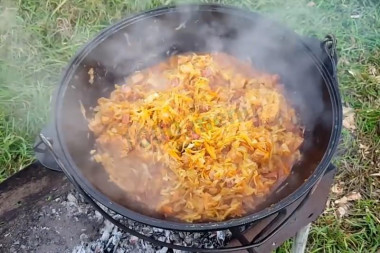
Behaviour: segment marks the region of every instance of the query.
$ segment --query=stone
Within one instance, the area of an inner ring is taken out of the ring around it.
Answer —
[[[89,238],[88,235],[87,235],[83,233],[80,235],[80,240],[82,243],[86,243],[89,242]]]
[[[73,194],[69,193],[67,197],[68,202],[74,203],[77,204],[78,203],[77,200]]]
[[[169,250],[168,249],[167,247],[163,247],[162,249],[156,251],[156,253],[165,253]]]

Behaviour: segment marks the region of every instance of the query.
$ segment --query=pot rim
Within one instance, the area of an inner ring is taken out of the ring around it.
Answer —
[[[115,32],[124,27],[147,18],[151,18],[168,12],[183,11],[202,11],[211,12],[216,11],[231,15],[238,15],[250,19],[254,16],[259,16],[264,19],[260,14],[231,6],[210,4],[185,4],[187,5],[169,6],[146,11],[126,18],[106,28],[79,50],[71,60],[67,68],[60,81],[60,85],[57,91],[57,97],[54,110],[55,113],[54,122],[59,150],[56,150],[63,163],[72,176],[90,197],[115,212],[129,219],[152,226],[167,229],[174,229],[180,231],[206,231],[226,229],[251,223],[275,213],[291,204],[309,191],[318,181],[330,164],[338,143],[342,126],[342,106],[337,81],[328,73],[320,59],[307,49],[305,42],[298,36],[300,43],[305,46],[305,52],[309,54],[314,60],[317,67],[326,83],[332,103],[332,116],[333,120],[331,136],[325,153],[320,162],[310,177],[297,189],[286,197],[271,206],[257,212],[241,217],[218,222],[190,223],[175,221],[165,220],[145,215],[131,210],[124,206],[110,200],[108,197],[98,190],[85,178],[77,167],[70,154],[62,136],[63,131],[61,122],[62,120],[61,109],[63,106],[63,100],[68,84],[80,62],[84,59],[91,50]],[[294,32],[284,27],[284,31]]]

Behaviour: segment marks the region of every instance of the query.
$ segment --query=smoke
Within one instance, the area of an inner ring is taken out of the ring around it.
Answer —
[[[48,112],[50,107],[49,100],[50,92],[52,85],[48,78],[49,67],[43,66],[43,60],[41,53],[38,49],[41,45],[39,41],[34,38],[27,28],[27,25],[20,16],[17,8],[12,1],[3,1],[0,5],[0,110],[12,124],[16,132],[29,141],[33,141],[40,129],[47,119]]]
[[[213,13],[203,10],[198,12],[196,7],[178,5],[179,12],[165,18],[161,17],[143,19],[125,28],[121,28],[106,39],[102,40],[84,60],[87,66],[99,66],[107,70],[107,74],[111,83],[107,85],[102,84],[104,94],[108,94],[113,88],[114,83],[123,82],[124,78],[134,72],[157,63],[174,54],[190,52],[225,52],[235,56],[245,61],[251,61],[255,67],[263,71],[275,74],[279,74],[288,91],[288,96],[294,104],[306,118],[304,123],[313,126],[318,117],[323,111],[323,102],[321,88],[321,81],[315,71],[315,64],[305,52],[305,48],[297,41],[297,37],[290,31],[282,29],[279,25],[264,17],[257,16],[253,22],[235,12],[231,15],[223,15],[223,13]],[[305,104],[309,104],[313,112],[302,112]],[[304,94],[314,94],[308,98]]]

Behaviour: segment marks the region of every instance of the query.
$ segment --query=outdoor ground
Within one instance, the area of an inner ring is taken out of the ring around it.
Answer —
[[[313,35],[321,38],[330,33],[335,34],[338,40],[340,89],[342,94],[345,110],[344,128],[339,155],[335,162],[339,170],[326,211],[313,225],[308,245],[308,252],[380,252],[380,166],[379,162],[380,144],[380,1],[376,0],[257,0],[227,1],[201,1],[230,4],[262,12],[286,24],[291,28],[304,35]],[[129,14],[156,7],[186,1],[155,0],[17,0],[1,0],[0,5],[0,182],[33,161],[32,145],[36,135],[49,116],[51,92],[58,81],[64,67],[76,50],[102,29]],[[286,253],[290,246],[290,241],[277,251]]]

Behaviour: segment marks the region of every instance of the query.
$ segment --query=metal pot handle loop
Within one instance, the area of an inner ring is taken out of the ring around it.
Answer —
[[[336,50],[337,40],[335,36],[331,34],[327,35],[326,34],[324,41],[322,42],[324,46],[324,48],[327,54],[331,57],[335,59],[336,59]]]
[[[332,73],[335,80],[336,82],[337,80],[337,64],[338,60],[336,47],[337,45],[337,40],[335,36],[331,34],[327,34],[329,35],[326,35],[324,40],[322,41],[322,45],[323,49],[331,62],[331,67],[333,68],[333,72]]]

